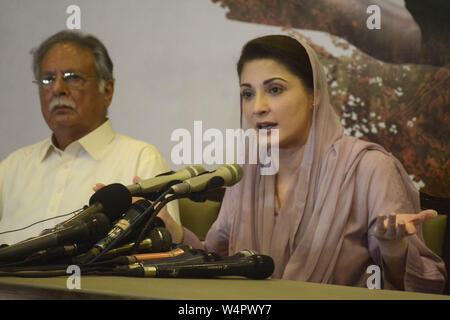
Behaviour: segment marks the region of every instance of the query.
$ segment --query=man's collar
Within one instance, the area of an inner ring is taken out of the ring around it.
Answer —
[[[101,157],[107,145],[113,140],[115,133],[112,127],[112,124],[108,118],[103,124],[96,129],[80,139],[78,141],[81,145],[94,159],[98,161]]]
[[[40,162],[44,161],[51,152],[52,151],[56,152],[57,149],[53,144],[51,140],[52,140],[51,138],[47,138],[44,142],[42,148],[41,147],[39,158]]]
[[[91,157],[98,161],[101,157],[107,145],[114,139],[115,133],[112,127],[111,121],[108,118],[104,123],[94,130],[78,140],[72,143],[79,143]],[[45,141],[40,157],[41,161],[45,160],[45,158],[49,155],[51,151],[56,152],[63,152],[56,147],[51,138],[49,138]]]

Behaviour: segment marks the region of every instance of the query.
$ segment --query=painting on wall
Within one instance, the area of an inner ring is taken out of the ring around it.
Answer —
[[[228,19],[244,22],[275,26],[294,37],[304,39],[315,49],[325,69],[329,86],[330,100],[339,115],[346,134],[378,143],[383,146],[402,162],[416,187],[423,192],[436,197],[450,198],[450,121],[449,116],[450,96],[450,20],[444,14],[450,12],[450,3],[441,0],[427,1],[369,1],[355,0],[347,1],[325,0],[261,0],[255,1],[233,0],[210,0],[222,6]]]

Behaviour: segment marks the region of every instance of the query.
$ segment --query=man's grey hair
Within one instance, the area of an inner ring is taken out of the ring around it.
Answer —
[[[33,64],[32,66],[35,79],[38,80],[40,76],[40,67],[43,59],[47,52],[55,45],[61,43],[72,43],[81,47],[85,47],[90,49],[94,56],[95,66],[97,74],[100,80],[99,85],[101,91],[103,91],[104,87],[106,81],[114,79],[113,74],[113,64],[106,48],[101,41],[94,36],[88,34],[84,34],[78,31],[70,30],[63,30],[51,36],[43,42],[36,48],[31,51],[33,58]]]

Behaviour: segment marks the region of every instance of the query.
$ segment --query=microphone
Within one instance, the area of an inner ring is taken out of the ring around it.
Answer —
[[[270,256],[258,254],[251,251],[241,251],[240,253],[222,260],[202,263],[193,262],[169,264],[160,264],[156,263],[150,264],[142,263],[138,263],[128,266],[129,270],[129,275],[145,277],[177,278],[181,278],[185,277],[190,278],[206,278],[222,276],[243,276],[252,279],[257,279],[261,280],[270,277],[274,271],[274,261]]]
[[[150,243],[144,248],[146,252],[163,252],[168,251],[172,249],[172,238],[170,233],[167,229],[162,227],[152,229],[149,233],[148,241],[150,239]]]
[[[141,254],[149,254],[148,252],[157,253],[162,252],[168,251],[172,249],[172,238],[170,232],[166,228],[162,227],[156,227],[158,228],[151,229],[148,235],[145,239],[140,242],[138,248],[139,252],[147,252]],[[109,250],[103,255],[101,260],[106,260],[130,253],[135,244],[134,242],[126,244],[120,247]],[[79,263],[80,259],[82,256],[81,254],[79,257],[75,257],[72,261],[75,263]]]
[[[121,240],[117,242],[114,248],[120,248],[124,246],[130,245],[130,243],[134,243],[134,244],[139,240],[138,238],[141,233],[143,229],[140,221],[136,226],[131,226],[129,232],[123,237],[121,237]],[[149,238],[150,235],[153,229],[161,227],[165,229],[165,225],[163,221],[160,217],[156,216],[151,222],[147,229],[143,232],[146,234],[141,237]],[[139,247],[140,246],[144,244],[139,243]],[[143,239],[142,238],[139,242],[143,241]]]
[[[179,245],[174,249],[169,251],[148,253],[144,253],[129,255],[122,255],[113,259],[109,259],[95,263],[96,266],[105,266],[109,265],[115,267],[113,272],[118,275],[133,275],[133,272],[136,272],[133,266],[130,269],[130,265],[137,264],[137,262],[152,261],[155,263],[168,263],[172,264],[180,262],[184,262],[188,261],[203,262],[217,260],[218,255],[214,253],[205,253],[205,251],[197,249],[193,249],[187,245]],[[139,273],[138,276],[142,276]],[[107,254],[109,254],[109,250]]]
[[[72,257],[78,254],[85,252],[91,248],[93,243],[84,243],[68,245],[61,246],[55,247],[50,248],[36,252],[31,255],[26,257],[21,263],[23,265],[41,265],[54,263],[61,264],[70,264],[72,261]]]
[[[173,173],[169,172],[161,174],[153,178],[143,180],[135,184],[127,186],[127,190],[128,189],[132,195],[140,194],[144,194],[164,191],[174,184],[176,184],[187,179],[198,176],[206,172],[207,172],[203,167],[199,166],[189,166],[185,168]]]
[[[165,190],[172,185],[193,177],[197,176],[207,171],[202,166],[190,166],[173,173],[169,172],[161,174],[153,178],[143,180],[135,184],[127,186],[117,183],[108,185],[95,192],[91,197],[89,201],[89,207],[73,217],[57,225],[52,231],[70,225],[73,221],[85,218],[97,212],[104,212],[110,219],[110,221],[115,221],[132,205],[132,195],[136,195],[156,192]]]
[[[241,166],[236,164],[227,164],[220,167],[216,170],[212,172],[203,174],[199,176],[188,179],[178,184],[172,186],[171,189],[175,195],[179,195],[188,193],[192,193],[202,191],[206,191],[222,187],[223,186],[231,186],[235,184],[241,180],[243,176],[243,171]]]
[[[115,267],[113,272],[118,275],[124,275],[142,277],[147,276],[145,270],[148,263],[152,267],[156,265],[161,267],[174,266],[180,264],[198,264],[215,261],[221,258],[216,253],[212,252],[206,252],[202,250],[179,247],[169,252],[146,254],[139,254],[128,257],[121,262],[126,261],[128,265]]]
[[[151,266],[158,265],[170,265],[191,263],[202,263],[211,262],[215,261],[220,260],[220,256],[213,252],[207,252],[201,249],[185,248],[180,247],[184,252],[178,255],[164,256],[161,255],[161,258],[155,259],[149,255],[135,255],[137,262],[144,262],[143,264],[144,266],[148,265],[143,261],[147,261]]]
[[[139,200],[132,205],[118,222],[114,226],[108,233],[107,236],[95,244],[92,249],[78,258],[81,264],[87,263],[99,255],[107,248],[118,238],[131,231],[130,226],[137,221],[142,214],[144,212],[151,206],[150,202],[146,200]]]
[[[123,184],[115,183],[106,186],[94,193],[91,197],[89,201],[90,206],[71,218],[55,226],[51,231],[58,230],[71,225],[75,222],[81,220],[88,219],[96,213],[101,212],[107,216],[111,222],[115,221],[132,205],[132,196],[128,189]]]
[[[24,258],[33,253],[53,247],[65,245],[71,245],[75,243],[95,242],[105,236],[110,228],[110,222],[104,213],[97,213],[84,220],[74,221],[71,225],[50,233],[29,239],[4,248],[0,249],[0,261],[12,261],[24,259]]]
[[[178,256],[182,254],[188,253],[188,252],[193,249],[188,245],[182,244],[169,251],[164,251],[157,253],[145,253],[135,254],[133,255],[134,259],[135,260],[127,264],[129,264],[137,262],[141,262],[155,260],[159,260],[163,261],[169,259],[173,262],[173,258]]]

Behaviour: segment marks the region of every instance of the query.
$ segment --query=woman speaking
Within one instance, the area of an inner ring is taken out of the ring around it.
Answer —
[[[248,249],[271,256],[276,264],[273,278],[365,287],[368,276],[366,270],[371,265],[378,265],[382,272],[383,288],[440,293],[444,289],[446,274],[444,262],[426,247],[422,239],[421,224],[437,214],[432,209],[420,212],[419,195],[400,162],[379,145],[345,135],[339,119],[329,102],[326,77],[317,57],[310,47],[289,36],[273,35],[255,39],[245,44],[237,65],[241,95],[241,111],[248,126],[256,130],[267,129],[267,143],[271,144],[271,130],[278,129],[279,139],[279,169],[276,175],[260,175],[260,165],[244,165],[244,176],[240,183],[227,190],[217,219],[208,232],[204,243],[200,242],[192,232],[179,226],[163,213],[160,215],[176,240],[226,256]]]

